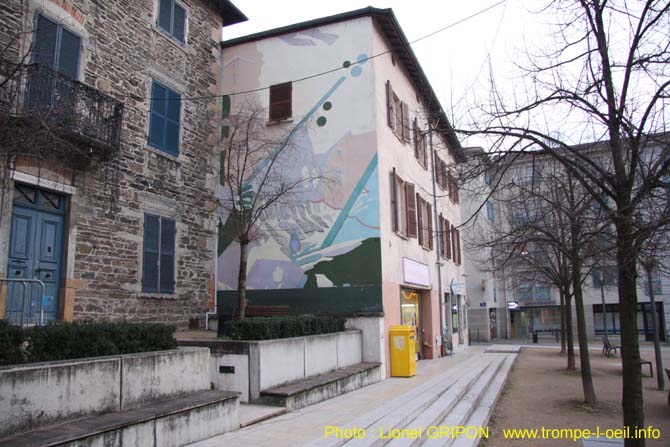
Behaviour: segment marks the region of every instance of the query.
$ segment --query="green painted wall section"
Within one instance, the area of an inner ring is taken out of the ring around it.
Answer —
[[[288,305],[290,315],[311,314],[333,314],[349,316],[358,315],[382,315],[382,307],[381,284],[356,287],[340,287],[292,289],[256,290],[247,290],[247,297],[251,305]],[[219,314],[232,315],[237,302],[237,290],[217,292]]]
[[[322,274],[332,282],[336,286],[362,286],[381,283],[381,261],[380,238],[370,238],[365,240],[356,248],[342,255],[334,256],[331,260],[318,262],[313,268],[305,272],[307,276],[307,281],[304,288],[317,288],[316,274]]]

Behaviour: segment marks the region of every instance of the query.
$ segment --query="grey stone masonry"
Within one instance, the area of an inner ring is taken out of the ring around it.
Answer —
[[[213,96],[220,94],[221,68],[219,45],[223,19],[214,2],[203,0],[177,0],[186,10],[186,43],[180,42],[157,26],[158,0],[5,0],[0,3],[0,49],[10,44],[9,57],[27,53],[31,48],[36,15],[41,14],[79,36],[82,41],[79,63],[79,81],[124,103],[124,112],[119,153],[112,161],[93,165],[85,170],[71,170],[67,160],[56,162],[17,159],[15,171],[23,174],[22,182],[33,182],[41,187],[59,190],[66,195],[66,218],[61,280],[59,320],[119,319],[173,323],[183,327],[196,319],[202,320],[214,300],[215,240],[217,205],[215,192],[218,176],[220,101]],[[169,294],[142,293],[142,257],[145,213],[176,220],[175,261],[175,291]],[[182,98],[210,97],[196,100],[182,100],[179,153],[174,157],[148,145],[151,86],[154,80],[181,94]],[[7,188],[0,224],[0,276],[6,276],[13,181],[6,179]]]

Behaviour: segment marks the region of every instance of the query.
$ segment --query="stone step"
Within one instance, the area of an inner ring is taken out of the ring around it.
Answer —
[[[445,376],[441,375],[435,383],[430,382],[415,389],[410,395],[408,401],[390,406],[388,413],[373,423],[367,431],[367,437],[363,439],[353,439],[343,444],[346,447],[382,447],[391,440],[387,437],[391,429],[406,427],[420,414],[451,389],[458,380],[449,375]],[[454,368],[454,376],[460,376],[462,372],[473,368],[477,369],[480,362],[474,362]],[[382,433],[385,438],[380,437]]]
[[[366,386],[381,380],[381,363],[363,362],[286,384],[261,391],[260,398],[256,403],[284,407],[291,411],[299,409],[340,395]]]
[[[94,445],[103,445],[107,447],[137,446],[148,447],[179,447],[239,428],[239,393],[226,391],[208,390],[193,393],[177,398],[154,401],[137,408],[113,412],[40,429],[0,439],[0,444],[4,447],[44,447]]]
[[[464,372],[474,367],[482,361],[467,361],[451,370],[451,374],[439,376],[430,380],[411,391],[389,402],[376,410],[366,417],[355,421],[354,426],[361,427],[365,424],[367,435],[365,439],[355,439],[347,440],[340,445],[347,447],[380,447],[387,443],[390,439],[384,439],[379,435],[387,436],[391,429],[404,427],[451,388],[458,381],[453,377],[458,377]]]
[[[474,427],[480,427],[485,428],[489,421],[490,417],[509,375],[514,362],[516,358],[516,354],[512,355],[508,355],[501,368],[477,406],[472,413],[470,417],[464,425]],[[476,447],[479,443],[481,439],[478,437],[473,437],[461,436],[455,440],[452,447]]]
[[[449,413],[438,425],[449,427],[456,427],[463,426],[477,406],[504,363],[505,359],[505,355],[491,355],[492,359],[489,365],[485,370],[478,378],[474,384]],[[441,437],[429,438],[423,437],[420,444],[423,447],[446,447],[451,446],[454,440],[453,438],[443,438]]]
[[[403,428],[417,432],[430,426],[437,425],[446,417],[490,366],[492,362],[488,362],[480,367],[472,366],[472,375],[464,376],[457,380],[453,386],[451,387],[422,412],[410,423]],[[419,445],[424,441],[421,438],[413,439],[409,437],[400,437],[390,441],[385,445],[388,447],[409,447]]]
[[[284,407],[262,405],[241,403],[240,405],[239,412],[240,428],[244,428],[287,413],[289,410]]]
[[[481,363],[480,359],[467,359],[449,370],[449,375],[441,374],[428,380],[409,391],[387,401],[373,410],[339,427],[341,430],[366,429],[369,435],[365,440],[358,440],[332,437],[328,439],[320,436],[302,447],[339,447],[344,445],[348,447],[357,446],[367,446],[379,441],[378,436],[380,424],[393,423],[403,419],[403,415],[396,412],[400,408],[421,408],[429,405],[451,386],[457,380],[451,377],[457,377],[465,371],[469,370],[476,364]],[[385,382],[397,380],[413,380],[402,378],[389,378]]]

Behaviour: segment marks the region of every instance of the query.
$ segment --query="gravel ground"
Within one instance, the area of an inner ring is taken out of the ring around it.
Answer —
[[[590,350],[594,384],[598,402],[593,408],[584,406],[580,372],[565,370],[566,358],[559,355],[558,349],[542,348],[525,348],[518,357],[489,422],[490,438],[479,443],[483,447],[528,446],[582,446],[581,441],[544,439],[540,440],[505,439],[502,430],[510,428],[575,428],[595,430],[598,425],[601,430],[620,428],[622,424],[621,398],[622,394],[621,358],[605,358],[599,351]],[[645,375],[643,381],[645,408],[645,424],[660,429],[662,437],[658,440],[648,440],[646,446],[651,447],[666,447],[670,445],[670,408],[668,404],[668,385],[666,379],[666,391],[658,391],[656,379]],[[664,349],[663,354],[664,367],[670,368],[670,350]],[[653,351],[644,350],[641,357],[653,361]],[[648,375],[648,366],[644,366],[643,373]]]

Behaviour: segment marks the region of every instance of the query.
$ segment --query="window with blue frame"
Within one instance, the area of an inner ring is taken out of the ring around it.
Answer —
[[[186,11],[184,7],[174,0],[158,0],[158,15],[157,26],[172,36],[177,40],[183,43],[185,42],[186,24]]]
[[[33,50],[33,62],[40,65],[53,69],[72,79],[78,79],[78,73],[81,44],[81,38],[68,30],[61,25],[38,13],[36,17]]]
[[[144,214],[144,233],[142,279],[142,291],[146,293],[174,293],[175,287],[175,249],[176,229],[175,220],[148,214]]]
[[[181,103],[181,95],[156,81],[153,81],[151,95],[149,134],[148,143],[149,145],[174,156],[178,156],[179,152],[180,119]]]
[[[495,222],[495,214],[493,205],[490,201],[486,201],[486,209],[487,217],[490,222]]]

